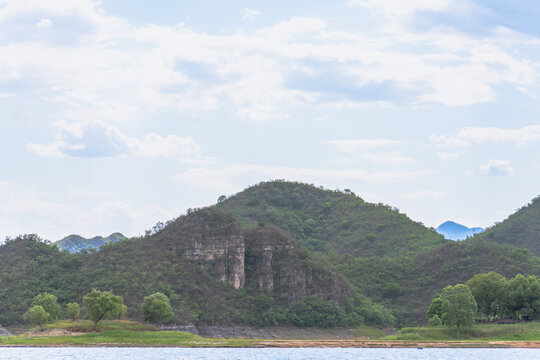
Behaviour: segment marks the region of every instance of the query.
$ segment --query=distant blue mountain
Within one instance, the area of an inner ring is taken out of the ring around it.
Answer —
[[[447,221],[437,227],[436,231],[443,236],[448,239],[457,241],[467,239],[465,238],[470,237],[477,233],[480,233],[484,231],[484,229],[480,227],[469,228],[463,225],[456,223],[452,221]]]
[[[90,239],[87,239],[81,236],[73,234],[68,236],[63,239],[54,243],[62,250],[66,250],[71,253],[75,253],[84,250],[99,249],[102,245],[115,242],[120,241],[127,239],[125,236],[120,233],[114,233],[106,237],[97,236]]]

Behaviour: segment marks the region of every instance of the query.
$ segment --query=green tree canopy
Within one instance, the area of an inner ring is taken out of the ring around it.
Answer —
[[[125,315],[127,308],[124,304],[122,297],[113,294],[112,291],[106,291],[102,292],[95,289],[83,298],[83,304],[89,317],[94,323],[94,328],[97,327],[98,322],[103,319],[120,318]]]
[[[31,306],[41,306],[50,316],[50,320],[55,320],[58,318],[60,311],[60,306],[57,302],[57,298],[55,295],[45,292],[46,293],[41,293],[34,297],[33,302],[32,300]]]
[[[440,320],[442,316],[442,300],[440,297],[436,297],[438,298],[433,299],[426,313],[426,317],[429,321],[432,317],[437,316]]]
[[[490,316],[495,317],[499,309],[502,308],[501,304],[506,284],[506,279],[500,274],[493,272],[478,274],[466,282],[470,289],[478,306],[478,311],[487,316],[489,321]]]
[[[146,297],[145,296],[142,306],[143,317],[145,322],[147,322],[159,324],[164,323],[171,319],[174,315],[169,301],[168,297],[162,293],[158,292]]]
[[[510,316],[519,318],[532,319],[536,317],[540,308],[540,281],[533,275],[531,275],[526,277],[521,274],[519,274],[508,281],[504,291],[504,306]]]
[[[468,326],[473,324],[475,316],[477,312],[477,305],[469,287],[463,284],[458,284],[455,286],[448,286],[443,289],[439,298],[442,300],[442,322],[447,325],[457,325],[457,335],[459,338],[461,326]]]
[[[442,322],[438,315],[435,314],[435,315],[428,319],[428,325],[431,326],[438,326],[442,325]]]
[[[68,318],[72,320],[76,320],[79,318],[80,314],[80,307],[78,303],[68,303],[67,306],[67,314]]]
[[[50,314],[44,310],[44,308],[40,305],[36,305],[29,308],[23,315],[23,319],[32,325],[36,325],[41,328],[50,321]]]

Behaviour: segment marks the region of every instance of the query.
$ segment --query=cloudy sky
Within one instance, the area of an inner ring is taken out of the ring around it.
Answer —
[[[540,193],[540,24],[540,6],[536,0],[424,0],[250,1],[40,0],[0,0],[0,237],[34,232],[53,241],[74,232],[86,236],[120,231],[127,235],[140,235],[159,220],[166,220],[184,213],[187,208],[213,204],[221,194],[230,195],[258,182],[273,179],[294,180],[353,191],[369,201],[387,203],[431,227],[451,218],[468,226],[488,226],[500,221]]]

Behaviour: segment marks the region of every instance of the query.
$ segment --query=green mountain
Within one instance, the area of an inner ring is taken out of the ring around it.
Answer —
[[[425,322],[425,312],[433,296],[447,285],[464,282],[477,273],[495,271],[511,278],[518,273],[540,275],[540,259],[522,249],[477,239],[472,239],[458,243],[445,240],[433,230],[411,220],[405,215],[386,205],[365,202],[349,191],[330,191],[311,185],[279,181],[260,183],[221,202],[217,206],[234,214],[244,224],[266,223],[278,226],[307,247],[327,257],[348,280],[374,301],[382,304],[393,312],[401,326]],[[540,213],[527,219],[529,224],[539,223]]]
[[[252,226],[258,223],[271,224],[280,228],[311,250],[326,254],[331,251],[341,254],[351,254],[356,257],[371,256],[401,256],[435,248],[447,242],[444,238],[433,229],[428,229],[420,223],[413,221],[396,209],[386,205],[366,202],[350,191],[332,191],[306,184],[281,181],[260,183],[222,201],[216,206],[233,214],[241,223]]]
[[[123,296],[132,318],[140,318],[140,305],[144,297],[159,290],[169,296],[175,313],[174,322],[180,324],[252,325],[349,326],[361,323],[390,324],[395,317],[398,327],[423,323],[431,299],[445,286],[464,282],[476,274],[495,271],[507,277],[513,277],[518,273],[540,276],[540,259],[525,248],[534,251],[540,214],[538,199],[486,232],[461,242],[446,241],[442,236],[387,205],[367,203],[349,191],[332,191],[305,184],[275,181],[256,185],[226,199],[220,198],[217,205],[197,210],[189,210],[187,215],[153,228],[146,236],[102,245],[99,251],[70,253],[42,242],[34,235],[20,237],[0,246],[0,323],[6,325],[21,322],[21,317],[34,295],[45,291],[54,293],[62,304],[78,301],[93,288],[112,291]]]
[[[49,291],[57,296],[61,304],[81,300],[91,289],[112,290],[123,297],[129,309],[128,317],[141,319],[140,306],[144,297],[158,291],[165,293],[170,298],[175,314],[174,322],[180,324],[213,324],[224,325],[239,324],[266,325],[281,324],[330,326],[351,325],[362,323],[388,323],[392,317],[381,307],[373,304],[354,287],[327,262],[312,255],[279,229],[269,226],[261,226],[251,229],[243,228],[232,215],[215,208],[207,208],[191,212],[169,223],[165,228],[153,235],[104,245],[96,252],[71,253],[60,251],[58,247],[41,242],[34,234],[10,240],[0,247],[0,323],[6,325],[22,322],[22,315],[36,294]]]
[[[75,253],[84,250],[98,249],[102,246],[106,244],[112,243],[128,239],[120,233],[114,233],[106,237],[98,236],[88,239],[78,235],[73,234],[68,236],[54,243],[62,250],[66,250],[71,253]]]
[[[381,304],[390,309],[398,321],[398,326],[407,326],[425,323],[425,313],[431,301],[445,286],[463,283],[476,274],[494,271],[508,278],[520,273],[526,275],[540,275],[540,259],[526,250],[520,249],[506,245],[487,242],[480,239],[470,239],[459,242],[452,242],[441,246],[428,252],[418,254],[412,257],[407,256],[392,258],[371,257],[367,258],[355,258],[351,256],[334,256],[332,260],[335,264],[337,269],[353,284],[361,288],[364,293],[374,301]]]
[[[496,242],[510,245],[522,248],[528,249],[535,255],[540,256],[540,197],[536,197],[527,205],[521,208],[513,214],[503,221],[489,228],[483,233],[476,236],[491,242]]]

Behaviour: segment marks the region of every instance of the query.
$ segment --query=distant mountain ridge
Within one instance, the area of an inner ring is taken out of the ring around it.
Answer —
[[[452,221],[446,221],[437,227],[436,231],[447,239],[453,240],[457,241],[467,239],[465,238],[471,237],[475,234],[480,233],[484,231],[484,229],[480,227],[475,227],[469,228],[465,226]]]
[[[79,252],[83,250],[98,249],[104,244],[113,243],[123,240],[128,239],[123,234],[116,232],[106,237],[98,236],[93,237],[88,239],[76,234],[70,235],[54,243],[62,250],[66,250],[71,253],[75,253]]]

